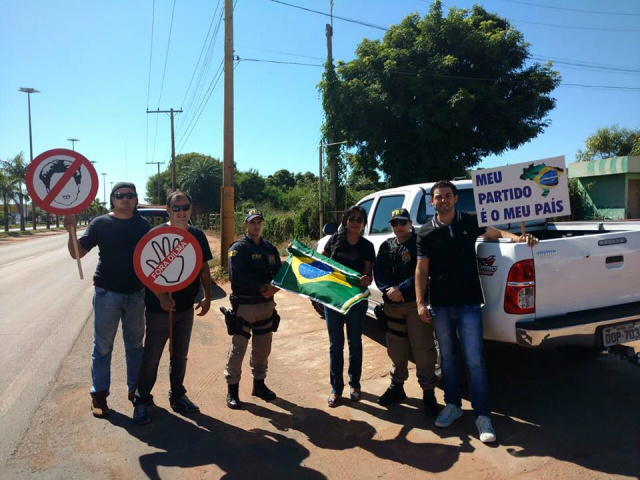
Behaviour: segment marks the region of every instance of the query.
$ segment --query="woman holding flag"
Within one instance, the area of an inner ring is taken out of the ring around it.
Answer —
[[[343,374],[344,364],[344,326],[346,325],[347,341],[349,348],[349,366],[348,370],[351,400],[358,401],[361,397],[361,387],[360,382],[362,367],[362,332],[367,310],[367,300],[363,300],[352,306],[345,315],[325,306],[325,317],[328,330],[330,346],[330,381],[332,389],[327,401],[329,407],[336,407],[340,402],[344,386]],[[324,247],[323,255],[361,274],[360,286],[367,287],[372,284],[372,268],[375,257],[375,250],[373,244],[361,235],[367,220],[366,210],[359,206],[353,206],[344,213],[339,231],[332,235]]]

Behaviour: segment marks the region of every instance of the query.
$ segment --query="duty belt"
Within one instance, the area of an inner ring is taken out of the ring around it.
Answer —
[[[230,297],[231,303],[246,304],[257,304],[269,302],[272,298],[267,298],[260,296],[261,297],[243,296],[232,295]]]

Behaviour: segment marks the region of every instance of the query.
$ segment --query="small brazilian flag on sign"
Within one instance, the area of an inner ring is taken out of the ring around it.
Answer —
[[[272,282],[273,286],[305,296],[339,312],[344,314],[356,303],[368,297],[370,294],[367,288],[358,286],[361,274],[338,263],[324,256],[295,239],[288,247],[289,256],[276,275]]]

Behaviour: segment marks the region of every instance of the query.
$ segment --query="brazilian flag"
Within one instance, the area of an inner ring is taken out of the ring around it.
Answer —
[[[289,256],[280,269],[273,280],[271,285],[308,297],[344,314],[356,303],[368,297],[370,294],[367,288],[358,286],[361,274],[338,263],[324,256],[295,239],[288,247]]]

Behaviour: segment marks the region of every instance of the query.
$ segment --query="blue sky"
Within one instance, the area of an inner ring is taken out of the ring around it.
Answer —
[[[79,138],[75,148],[95,163],[99,173],[106,173],[107,194],[112,181],[135,181],[140,192],[157,167],[146,162],[166,162],[160,168],[166,169],[170,156],[170,123],[167,114],[146,114],[146,109],[184,109],[176,117],[177,153],[195,151],[222,158],[223,80],[214,81],[223,57],[223,25],[219,25],[221,0],[175,0],[150,1],[0,0],[0,14],[4,21],[0,36],[0,158],[7,159],[22,151],[29,157],[27,97],[18,87],[34,87],[42,92],[31,96],[34,156],[51,148],[72,147],[67,138]],[[564,81],[554,93],[558,105],[550,116],[552,124],[542,135],[516,150],[485,159],[480,166],[489,167],[561,155],[571,162],[587,136],[600,127],[614,125],[640,129],[640,2],[636,0],[489,0],[477,3],[506,18],[525,36],[536,59],[555,59]],[[267,0],[237,0],[234,20],[235,53],[241,58],[235,69],[235,160],[240,170],[256,169],[265,176],[279,169],[316,172],[322,115],[321,101],[316,87],[322,73],[321,67],[264,62],[260,60],[320,65],[326,56],[325,26],[328,17]],[[431,0],[334,0],[334,15],[388,28],[411,12],[427,13]],[[334,19],[333,58],[349,61],[362,38],[382,38],[384,30]],[[282,0],[288,3],[328,13],[329,0]],[[443,6],[469,7],[475,2],[464,0],[446,0]],[[215,43],[205,42],[219,26]],[[636,88],[590,88],[584,86]],[[206,104],[201,99],[211,92]]]

